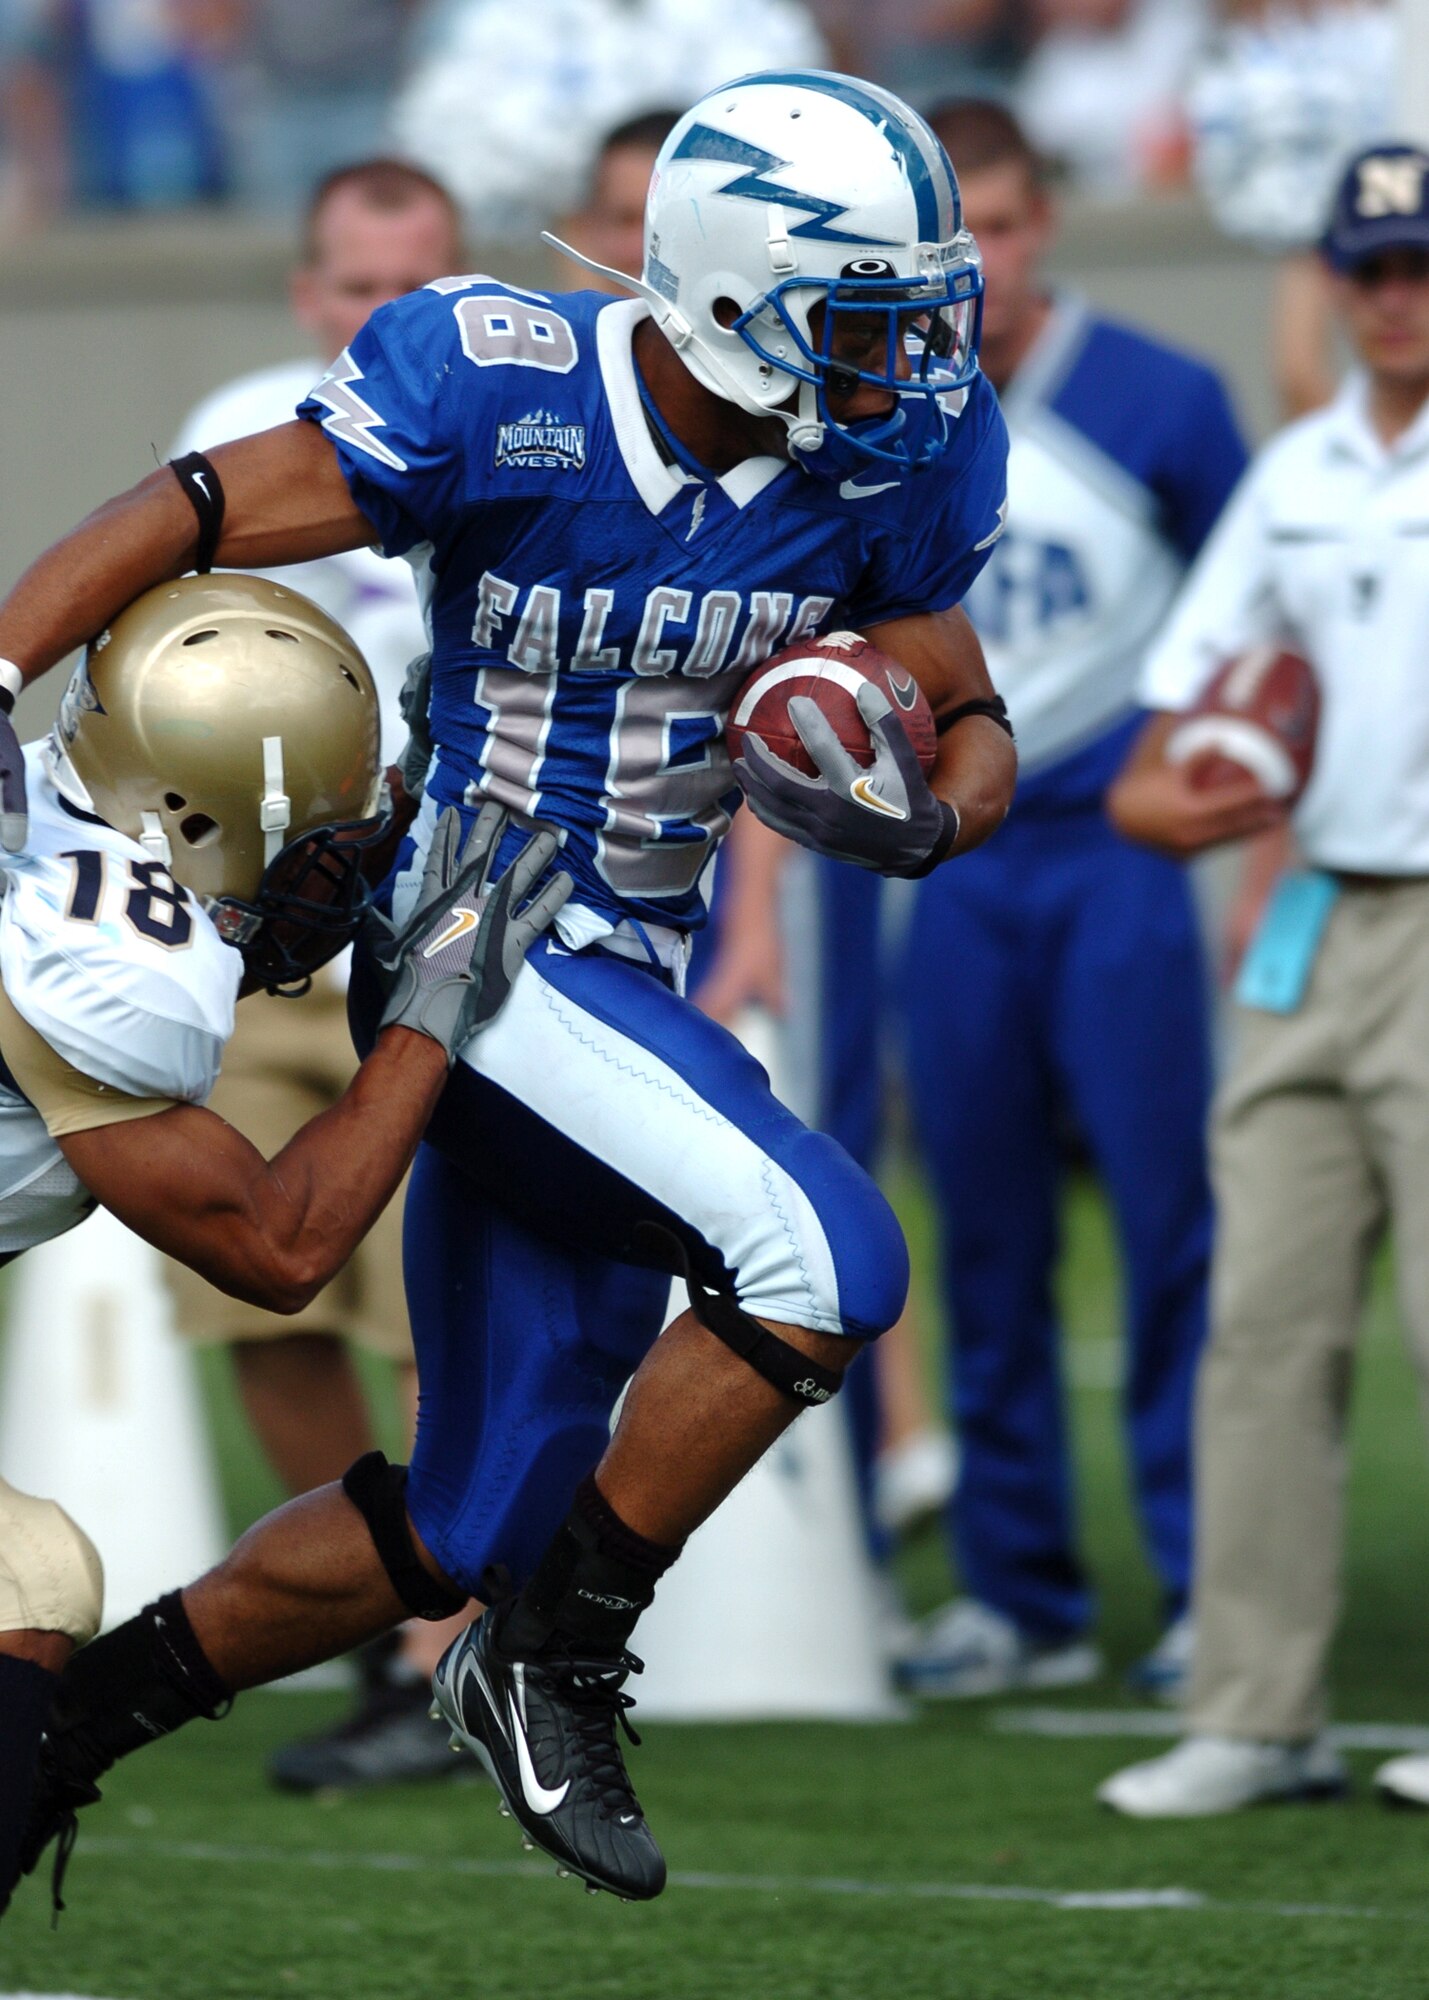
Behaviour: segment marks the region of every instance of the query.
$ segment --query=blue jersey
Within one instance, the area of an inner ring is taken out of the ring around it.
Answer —
[[[704,921],[702,877],[739,797],[722,737],[728,706],[741,681],[772,652],[809,633],[946,609],[962,599],[997,537],[1005,501],[1006,435],[993,391],[979,379],[965,395],[948,453],[931,469],[899,481],[877,464],[840,484],[816,480],[778,457],[753,457],[719,478],[688,460],[646,399],[631,350],[644,305],[585,292],[548,297],[479,276],[445,279],[380,309],[299,410],[331,436],[355,501],[378,532],[384,551],[411,560],[424,596],[433,654],[431,722],[438,753],[429,788],[440,803],[473,803],[480,794],[561,827],[577,902],[613,923],[627,917],[690,930]]]

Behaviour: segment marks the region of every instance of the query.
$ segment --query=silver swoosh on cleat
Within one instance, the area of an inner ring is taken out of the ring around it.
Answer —
[[[502,1711],[476,1659],[469,1650],[458,1660],[453,1690],[457,1702],[458,1718],[463,1729],[470,1730],[465,1718],[465,1706],[463,1698],[463,1683],[474,1680],[502,1735],[510,1740]]]
[[[507,1695],[511,1729],[510,1734],[516,1753],[523,1796],[527,1807],[538,1816],[548,1816],[562,1804],[570,1788],[571,1781],[567,1779],[556,1789],[542,1787],[536,1775],[524,1729],[524,1718],[513,1695]],[[513,1666],[512,1673],[524,1705],[524,1670],[519,1664]]]

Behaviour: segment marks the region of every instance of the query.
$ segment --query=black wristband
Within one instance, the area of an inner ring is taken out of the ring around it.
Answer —
[[[935,724],[937,734],[941,736],[959,722],[971,716],[983,716],[992,721],[1007,734],[1009,738],[1015,740],[1014,732],[1007,711],[1005,702],[1000,695],[989,699],[979,698],[971,699],[936,717]]]
[[[9,715],[13,712],[15,704],[15,697],[8,688],[0,687],[0,714]]]
[[[943,824],[941,833],[927,856],[918,866],[899,872],[907,879],[922,879],[948,858],[960,831],[960,818],[955,808],[942,799],[937,799]]]
[[[193,567],[197,574],[206,574],[211,571],[221,534],[226,504],[224,490],[216,469],[203,453],[195,451],[169,462],[169,467],[194,510],[198,523],[198,538]]]

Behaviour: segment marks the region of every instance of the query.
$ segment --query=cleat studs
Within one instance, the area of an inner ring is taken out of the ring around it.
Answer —
[[[461,1738],[457,1733],[453,1732],[449,1740],[449,1748],[452,1753],[460,1753],[465,1747]]]
[[[585,1893],[589,1896],[597,1896],[600,1892],[598,1885],[588,1881],[585,1885]]]
[[[509,1807],[502,1801],[498,1806],[499,1816],[508,1819],[512,1817]]]
[[[572,1875],[572,1871],[564,1866],[558,1866],[556,1870],[556,1875],[558,1879],[570,1879]]]
[[[440,1705],[434,1698],[427,1711],[429,1719],[439,1722],[442,1718]]]
[[[535,1843],[523,1833],[521,1842],[524,1852],[535,1852]]]

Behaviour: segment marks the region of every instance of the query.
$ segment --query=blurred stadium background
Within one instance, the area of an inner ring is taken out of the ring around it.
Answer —
[[[634,1773],[672,1862],[672,1894],[648,1911],[585,1900],[517,1856],[489,1789],[474,1783],[304,1801],[275,1795],[263,1784],[262,1753],[321,1719],[338,1695],[286,1690],[246,1698],[223,1729],[196,1728],[117,1772],[73,1866],[71,1914],[52,1937],[42,1896],[26,1894],[0,1931],[0,1993],[112,1996],[117,2000],[480,1994],[495,2000],[891,1994],[910,2000],[1175,1996],[1409,1996],[1429,1991],[1426,1821],[1385,1815],[1363,1792],[1339,1809],[1264,1811],[1210,1824],[1140,1827],[1096,1812],[1094,1784],[1172,1721],[1131,1711],[1113,1679],[1058,1702],[1060,1720],[1011,1702],[943,1705],[881,1728],[657,1728]],[[285,288],[297,211],[317,174],[357,154],[414,149],[468,194],[472,267],[536,286],[554,281],[528,216],[554,216],[580,199],[582,159],[541,160],[558,92],[607,89],[598,46],[642,14],[688,35],[686,88],[674,64],[643,89],[626,73],[588,137],[649,104],[697,94],[720,28],[821,37],[831,63],[883,79],[923,103],[963,89],[1010,94],[1058,164],[1065,220],[1053,270],[1099,305],[1215,361],[1257,440],[1280,420],[1272,345],[1280,239],[1226,228],[1197,186],[1185,83],[1228,14],[1202,0],[733,0],[652,6],[633,0],[0,0],[0,574],[6,581],[82,512],[163,460],[182,414],[216,385],[296,351]],[[1415,1396],[1384,1272],[1375,1292],[1356,1407],[1347,1612],[1335,1670],[1338,1711],[1357,1772],[1397,1745],[1429,1744],[1426,1474]],[[1069,1208],[1064,1282],[1080,1493],[1110,1659],[1121,1667],[1156,1636],[1156,1604],[1131,1525],[1116,1416],[1118,1284],[1100,1197],[1079,1181]],[[236,1531],[282,1497],[234,1410],[224,1356],[201,1356],[205,1404],[229,1526]],[[457,79],[463,120],[525,130],[527,181],[479,198],[480,150],[427,134]],[[1401,0],[1387,10],[1400,37],[1392,122],[1402,136],[1429,138],[1429,0]],[[943,1551],[931,1530],[900,1550],[899,1571],[916,1611],[947,1595]],[[921,1268],[930,1270],[932,1224],[916,1173],[894,1148],[892,1184]],[[46,726],[59,676],[21,706],[24,735]],[[575,76],[532,77],[559,50]]]

